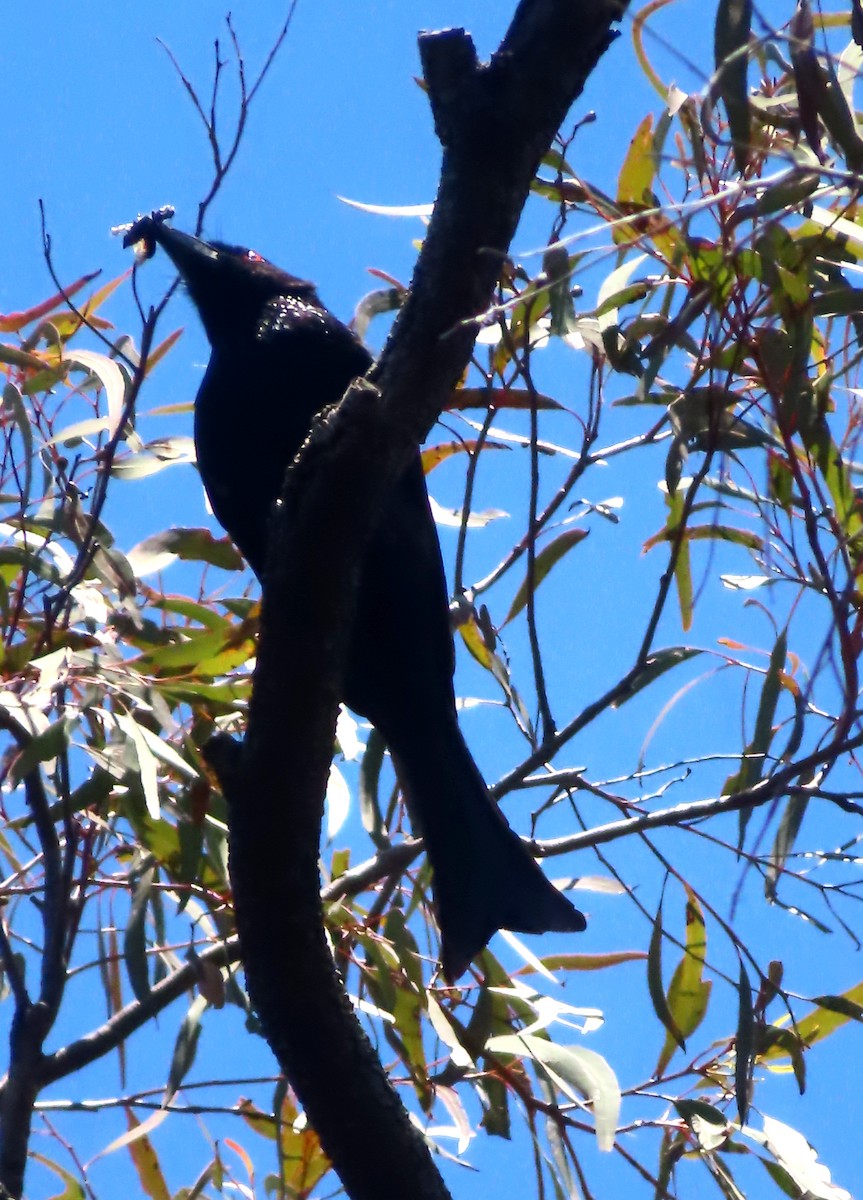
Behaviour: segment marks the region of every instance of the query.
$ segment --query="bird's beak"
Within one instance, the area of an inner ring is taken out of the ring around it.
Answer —
[[[157,224],[150,229],[149,236],[164,249],[184,279],[193,271],[201,269],[202,265],[208,261],[216,263],[219,257],[219,251],[208,243],[196,237],[162,224]]]
[[[219,250],[201,239],[168,226],[165,221],[173,216],[173,208],[164,208],[143,216],[126,228],[123,242],[124,248],[132,245],[143,249],[142,257],[147,258],[151,257],[157,244],[164,249],[184,279],[191,273],[198,273],[207,261],[215,264],[219,258]]]

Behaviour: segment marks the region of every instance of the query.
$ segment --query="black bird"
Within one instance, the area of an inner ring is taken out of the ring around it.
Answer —
[[[586,919],[547,879],[492,799],[462,737],[457,720],[453,687],[454,654],[444,571],[418,452],[396,484],[361,564],[356,610],[345,673],[344,702],[377,728],[390,750],[416,828],[423,833],[433,872],[445,977],[455,981],[498,928],[527,932],[583,931]],[[167,210],[140,218],[126,233],[124,245],[144,241],[146,254],[160,244],[177,268],[198,311],[211,346],[211,357],[195,402],[195,437],[198,465],[214,514],[231,536],[260,580],[264,576],[270,513],[289,465],[308,433],[315,413],[340,399],[353,379],[366,373],[373,359],[359,340],[323,306],[312,284],[288,274],[248,249],[204,241],[164,225]]]

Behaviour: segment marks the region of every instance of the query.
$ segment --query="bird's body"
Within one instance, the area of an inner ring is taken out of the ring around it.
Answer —
[[[344,702],[377,727],[391,751],[415,826],[423,833],[433,870],[445,976],[454,980],[499,927],[529,932],[584,929],[584,918],[546,878],[490,797],[458,728],[453,687],[454,656],[443,565],[418,453],[395,485],[363,557],[344,678]],[[373,360],[361,342],[322,305],[312,285],[283,272],[251,252],[189,237],[152,218],[141,218],[125,239],[160,243],[176,265],[202,318],[213,351],[195,404],[195,437],[199,469],[215,515],[232,537],[259,579],[264,579],[270,511],[282,488],[285,471],[303,443],[317,411],[339,400],[353,379],[367,371]]]

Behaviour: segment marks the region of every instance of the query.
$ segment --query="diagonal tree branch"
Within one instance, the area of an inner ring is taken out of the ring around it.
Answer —
[[[321,421],[288,475],[281,510],[274,522],[263,604],[260,643],[247,736],[240,754],[215,748],[230,809],[232,875],[238,925],[249,989],[268,1041],[302,1101],[349,1194],[356,1200],[403,1197],[440,1200],[449,1195],[351,1010],[324,936],[317,869],[320,825],[357,563],[383,498],[398,472],[431,427],[470,357],[479,317],[486,309],[541,157],[612,37],[610,27],[627,6],[616,0],[521,0],[503,44],[487,66],[478,62],[470,36],[459,29],[421,36],[420,51],[435,124],[445,154],[436,206],[407,301],[370,383],[355,383],[340,406]]]

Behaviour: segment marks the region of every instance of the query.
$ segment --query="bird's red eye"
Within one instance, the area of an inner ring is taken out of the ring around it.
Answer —
[[[251,249],[246,252],[246,256],[249,261],[256,262],[262,262],[266,261],[261,255]]]

